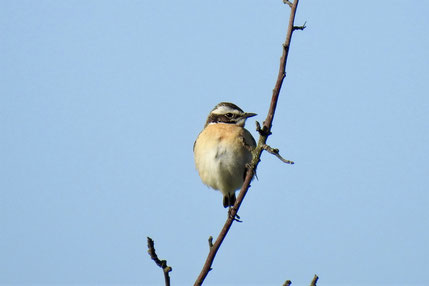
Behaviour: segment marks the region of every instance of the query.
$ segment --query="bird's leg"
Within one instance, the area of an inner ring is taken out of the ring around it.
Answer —
[[[228,213],[228,217],[232,219],[237,222],[241,222],[239,223],[243,222],[240,220],[240,216],[236,213],[235,214],[233,217],[232,212],[233,206],[229,206]]]

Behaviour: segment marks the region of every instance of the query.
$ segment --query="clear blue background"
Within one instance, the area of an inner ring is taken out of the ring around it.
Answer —
[[[159,256],[168,260],[174,285],[191,285],[198,275],[208,251],[207,237],[218,234],[226,218],[221,195],[202,184],[194,168],[192,146],[210,110],[220,101],[232,101],[247,111],[259,113],[255,120],[264,121],[276,77],[290,9],[280,1],[95,1],[1,0],[0,9],[0,282],[6,284],[121,284],[162,285],[162,273],[147,256],[146,235],[155,240]],[[425,1],[300,1],[296,25],[307,23],[307,29],[294,35],[284,84],[269,143],[297,164],[290,166],[265,153],[258,170],[259,180],[254,181],[239,213],[244,222],[233,226],[217,256],[206,285],[280,285],[289,278],[297,285],[308,285],[315,273],[320,276],[319,285],[429,285],[429,251],[429,36],[429,4]],[[253,117],[246,125],[256,137]]]

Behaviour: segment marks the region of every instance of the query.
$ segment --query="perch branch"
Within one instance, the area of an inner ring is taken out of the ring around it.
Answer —
[[[292,34],[294,30],[294,24],[295,16],[299,0],[295,0],[291,6],[291,9],[286,39],[283,45],[283,50],[281,58],[278,76],[273,92],[270,106],[267,117],[264,122],[260,137],[259,138],[258,145],[252,153],[253,157],[251,164],[252,168],[248,169],[244,182],[236,200],[235,205],[230,209],[228,217],[216,240],[210,250],[202,269],[193,286],[203,285],[202,284],[210,270],[215,257],[232,224],[235,219],[242,202],[250,186],[250,183],[254,175],[262,153],[268,137],[271,133],[271,128],[278,99],[282,84],[286,74],[285,70]]]
[[[165,280],[165,284],[166,286],[170,286],[170,279],[169,272],[173,271],[171,267],[167,265],[167,261],[165,260],[160,260],[157,255],[154,246],[154,241],[149,237],[147,237],[148,248],[148,252],[151,258],[163,271]]]

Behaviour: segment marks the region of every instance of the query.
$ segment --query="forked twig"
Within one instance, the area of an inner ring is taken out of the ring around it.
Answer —
[[[262,148],[271,154],[274,155],[283,162],[289,164],[294,164],[294,162],[290,160],[284,159],[279,153],[279,149],[270,147],[270,146],[264,143],[263,145],[262,143]],[[262,130],[259,122],[257,120],[256,123],[256,131],[262,135],[262,136],[266,135],[270,135],[272,133],[267,134]]]

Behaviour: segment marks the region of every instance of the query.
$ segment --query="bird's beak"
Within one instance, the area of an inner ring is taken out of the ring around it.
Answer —
[[[255,113],[244,113],[243,117],[246,118],[252,117],[258,115]]]

